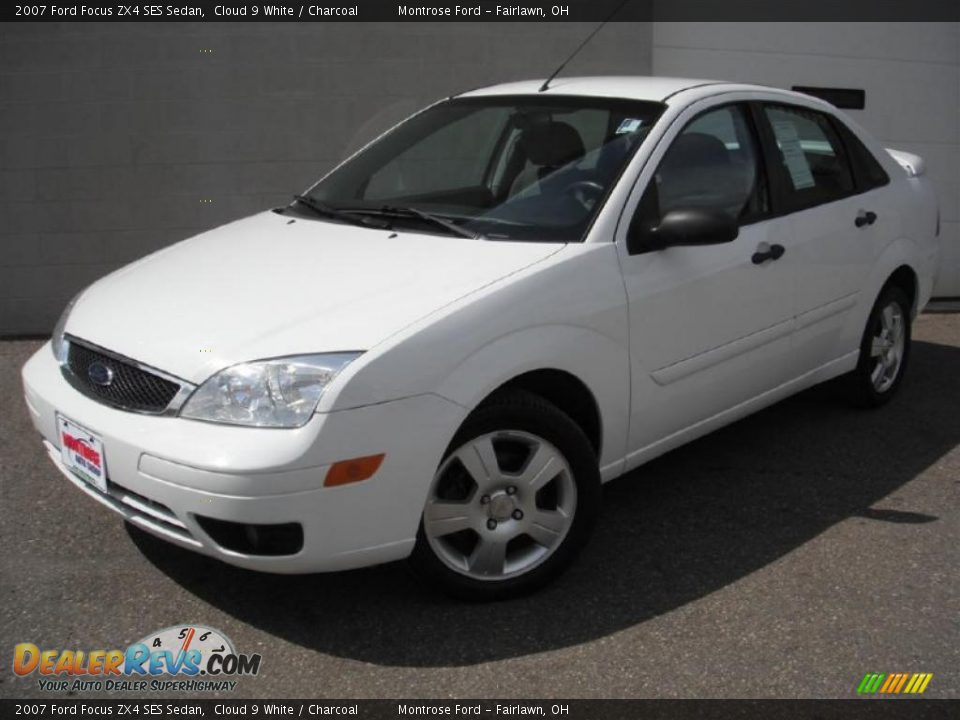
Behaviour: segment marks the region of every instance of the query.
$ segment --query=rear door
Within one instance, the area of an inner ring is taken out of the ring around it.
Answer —
[[[860,298],[860,292],[870,270],[886,243],[884,239],[896,224],[883,207],[882,189],[889,179],[868,153],[854,136],[827,113],[804,107],[777,103],[763,103],[758,115],[773,146],[771,170],[782,208],[790,214],[797,275],[795,359],[799,373],[810,371],[855,349],[860,337],[844,337],[843,333],[850,315],[861,301],[872,302],[873,298]]]

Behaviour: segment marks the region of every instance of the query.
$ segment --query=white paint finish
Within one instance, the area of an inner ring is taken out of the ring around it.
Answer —
[[[897,161],[910,177],[915,177],[925,174],[926,170],[926,163],[922,156],[916,154],[890,148],[887,149],[888,154]]]
[[[581,77],[561,75],[550,82],[547,92],[589,96],[624,97],[637,99],[658,101],[681,90],[703,84],[718,84],[719,80],[693,79],[686,77],[648,77],[626,76]],[[538,93],[545,79],[541,78],[507,83],[462,93],[465,96],[532,94]]]
[[[464,295],[557,252],[562,246],[545,243],[494,243],[444,236],[373,230],[316,219],[300,219],[266,212],[218,228],[145,258],[95,283],[76,305],[67,325],[68,333],[198,384],[223,367],[252,360],[286,355],[371,349],[395,332]]]
[[[953,226],[960,200],[960,23],[857,23],[655,23],[653,31],[653,65],[656,74],[699,75],[708,73],[742,81],[758,82],[786,88],[796,85],[864,88],[867,98],[865,111],[850,111],[850,115],[872,131],[882,144],[922,155],[941,203],[943,219],[944,265],[938,274],[937,295],[960,295],[960,252],[956,251],[957,235]]]
[[[717,98],[709,97],[709,88],[697,92],[698,99],[669,110],[643,147],[649,158],[634,159],[641,176],[631,191],[616,231],[631,309],[631,370],[632,384],[629,468],[673,446],[702,423],[710,424],[744,402],[752,408],[753,398],[780,398],[784,387],[796,387],[796,378],[820,378],[820,369],[857,349],[865,317],[884,280],[898,265],[881,261],[881,253],[904,231],[922,243],[911,250],[920,266],[933,240],[922,241],[925,233],[932,233],[932,209],[926,182],[918,179],[924,199],[902,216],[893,198],[914,194],[901,167],[855,124],[849,123],[892,176],[886,199],[887,227],[870,233],[877,242],[873,246],[855,234],[854,217],[860,204],[873,199],[869,193],[741,228],[741,236],[730,245],[700,248],[673,248],[649,255],[630,256],[624,251],[628,221],[664,152],[689,119],[712,106],[740,100],[784,100],[831,112],[824,102],[797,94],[786,95],[761,88],[728,90]],[[787,247],[784,257],[771,266],[753,266],[748,257],[762,241],[779,243]],[[797,315],[804,316],[801,345],[793,335]],[[832,263],[825,263],[812,248],[828,249]],[[666,264],[671,253],[681,258],[672,274]],[[789,325],[787,333],[780,332],[780,322]],[[851,294],[858,295],[855,304],[846,301]],[[833,303],[837,312],[824,311]],[[831,248],[833,241],[848,241]],[[923,266],[928,277],[933,268]]]
[[[893,143],[896,148],[920,155],[923,159],[927,174],[934,181],[938,194],[942,220],[949,222],[960,222],[960,145],[905,142]]]
[[[401,395],[433,392],[471,409],[501,385],[526,372],[546,368],[564,371],[582,380],[594,394],[605,430],[600,465],[607,466],[622,460],[626,442],[629,376],[627,352],[627,311],[624,301],[624,290],[613,243],[572,245],[549,259],[451,305],[398,334],[348,367],[322,401],[321,407],[354,407]]]
[[[155,524],[145,524],[135,516],[126,518],[167,540],[244,567],[283,573],[330,570],[397,559],[409,553],[432,471],[424,472],[426,464],[435,466],[451,436],[466,414],[464,409],[432,394],[367,408],[316,416],[307,426],[293,431],[258,430],[119,412],[94,402],[65,384],[47,344],[24,366],[25,392],[33,423],[53,452],[50,456],[59,467],[58,435],[53,419],[56,410],[71,418],[83,417],[87,428],[103,437],[108,474],[113,483],[168,506],[201,544],[182,541]],[[291,557],[247,556],[223,550],[208,538],[194,518],[194,513],[237,522],[263,523],[297,521],[304,526],[305,549]],[[385,461],[373,479],[353,485],[323,489],[324,476],[331,462],[385,452]],[[100,497],[95,497],[112,509],[118,509]],[[84,491],[85,485],[69,476]]]
[[[634,361],[667,383],[688,373],[676,365],[690,365],[693,361],[704,370],[739,353],[727,353],[730,343],[740,342],[754,335],[792,322],[795,275],[792,231],[788,220],[778,219],[743,227],[738,238],[730,244],[701,247],[673,247],[659,252],[621,258],[631,304],[632,356]],[[788,249],[783,261],[760,267],[754,266],[750,259],[760,243],[781,243]],[[697,332],[678,331],[678,322],[683,328],[697,327]],[[788,330],[775,336],[790,335]]]
[[[875,296],[866,291],[868,277],[885,249],[900,237],[904,229],[893,196],[903,191],[902,180],[888,186],[809,209],[792,217],[794,236],[799,239],[795,246],[797,274],[794,311],[804,324],[806,342],[796,348],[796,360],[802,372],[813,370],[827,358],[856,349],[860,335],[844,335],[844,326],[849,312],[854,312],[858,302],[871,304]],[[877,212],[878,219],[874,224],[861,227],[854,226],[857,216],[866,212]],[[811,318],[819,316],[820,323],[810,323]],[[805,329],[814,325],[814,332]],[[869,296],[861,299],[861,292]],[[838,312],[832,312],[836,308],[844,308]]]
[[[851,208],[874,198],[862,196],[743,227],[734,243],[629,256],[626,250],[627,223],[660,158],[688,118],[714,105],[741,100],[778,99],[830,111],[815,99],[755,87],[716,85],[678,93],[629,165],[584,243],[571,245],[495,242],[382,231],[265,214],[232,223],[144,259],[94,285],[79,301],[66,329],[120,352],[199,381],[230,362],[302,352],[367,349],[329,385],[312,420],[297,430],[264,430],[126,413],[100,404],[75,391],[62,376],[48,344],[22,370],[31,420],[49,443],[57,444],[55,413],[60,412],[103,437],[108,471],[115,482],[170,507],[195,536],[189,543],[144,519],[135,520],[152,532],[244,567],[288,573],[336,569],[401,558],[411,550],[429,482],[451,438],[469,412],[499,386],[529,371],[548,369],[569,373],[585,385],[596,402],[604,435],[598,463],[604,480],[789,394],[852,368],[869,309],[890,272],[904,264],[914,268],[920,280],[919,306],[929,299],[935,257],[933,196],[925,176],[909,178],[889,155],[877,155],[892,177],[880,199],[888,226],[870,237],[837,235]],[[194,513],[241,522],[302,522],[307,540],[303,553],[287,558],[248,557],[219,549],[195,522]],[[370,480],[339,488],[322,488],[323,471],[335,461],[385,452],[384,466]],[[662,93],[662,84],[604,80],[598,93]],[[762,241],[784,243],[788,253],[774,264],[752,265],[750,256]],[[825,240],[845,244],[835,259],[841,271],[823,274],[823,251],[807,251]],[[854,127],[876,154],[878,144]]]

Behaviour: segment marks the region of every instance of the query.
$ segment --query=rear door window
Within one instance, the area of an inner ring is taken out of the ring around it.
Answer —
[[[770,126],[776,145],[774,149],[774,169],[785,178],[781,185],[784,189],[789,209],[797,209],[834,201],[854,193],[853,174],[843,144],[825,114],[799,107],[775,105],[765,105],[763,112]]]

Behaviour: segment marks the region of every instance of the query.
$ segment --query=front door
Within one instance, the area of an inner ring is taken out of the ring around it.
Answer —
[[[726,212],[739,222],[739,235],[734,241],[717,245],[677,246],[647,252],[619,237],[620,256],[629,304],[631,365],[631,417],[627,467],[635,465],[658,446],[791,379],[789,357],[793,324],[795,270],[790,217],[771,217],[768,185],[750,109],[745,104],[735,103],[689,113],[692,117],[676,121],[681,130],[670,140],[665,152],[655,151],[650,163],[656,167],[643,189],[627,234],[654,226],[672,209],[704,208]]]

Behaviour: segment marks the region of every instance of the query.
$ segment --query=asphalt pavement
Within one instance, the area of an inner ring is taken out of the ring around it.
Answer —
[[[69,485],[49,462],[27,418],[18,372],[39,341],[0,343],[0,593],[0,697],[53,697],[38,690],[36,677],[16,678],[10,668],[14,643],[31,642],[43,648],[120,649],[156,629],[194,622],[222,630],[241,652],[263,655],[261,675],[241,681],[237,697],[575,698],[580,697],[852,697],[865,672],[933,672],[926,697],[960,696],[960,314],[927,314],[917,320],[911,366],[900,396],[880,411],[851,410],[829,385],[813,389],[662,457],[605,487],[603,522],[574,567],[548,589],[521,600],[483,605],[456,603],[420,586],[401,563],[346,573],[293,577],[249,573],[179,549],[137,531]]]

